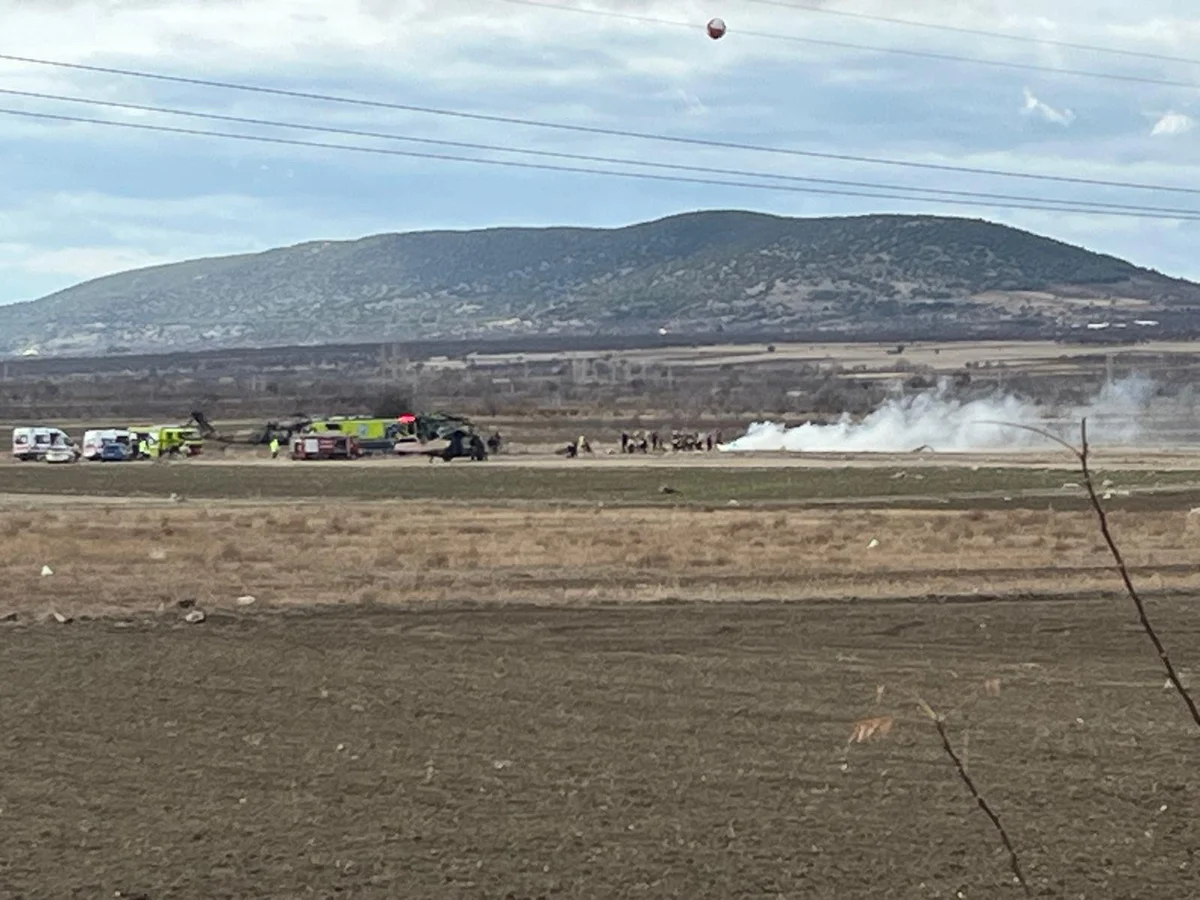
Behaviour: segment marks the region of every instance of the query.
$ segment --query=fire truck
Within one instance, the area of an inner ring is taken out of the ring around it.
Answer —
[[[330,433],[310,433],[293,436],[291,447],[291,459],[298,460],[358,459],[364,454],[359,441],[352,435],[334,432]]]

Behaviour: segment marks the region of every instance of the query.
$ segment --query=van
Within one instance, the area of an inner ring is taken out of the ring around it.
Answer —
[[[126,429],[115,428],[89,430],[85,432],[82,445],[82,458],[91,461],[101,461],[104,446],[109,443],[118,443],[128,448],[132,440],[130,432]]]
[[[30,461],[43,460],[50,449],[75,449],[75,442],[63,431],[53,427],[15,427],[12,436],[12,454],[15,459],[22,461]]]

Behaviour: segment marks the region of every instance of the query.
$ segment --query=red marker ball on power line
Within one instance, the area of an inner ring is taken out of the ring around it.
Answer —
[[[722,18],[713,18],[706,25],[708,36],[714,40],[719,39],[725,35],[727,29],[726,24]]]

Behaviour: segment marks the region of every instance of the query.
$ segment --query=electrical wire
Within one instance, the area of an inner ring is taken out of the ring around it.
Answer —
[[[279,145],[346,151],[389,156],[457,162],[521,169],[607,176],[665,182],[789,192],[793,193],[842,196],[908,201],[921,200],[936,204],[979,207],[978,201],[934,197],[924,198],[894,193],[858,191],[756,182],[721,180],[689,176],[635,172],[474,157],[312,141],[266,136],[89,118],[0,107],[0,114],[33,119],[97,125],[151,132],[219,138]],[[1169,215],[1148,211],[1101,210],[1071,206],[1068,201],[1057,201],[1060,205],[1047,205],[1048,201],[1037,203],[1016,203],[999,201],[985,204],[993,208],[1180,221],[1200,221],[1200,214]]]
[[[1200,194],[1200,188],[1035,173],[818,151],[593,126],[438,108],[363,98],[208,79],[0,53],[0,60],[77,71],[115,75],[154,81],[369,108],[381,109],[493,123],[684,145],[895,167],[917,170],[1010,178],[1049,183],[1069,184],[1186,194]]]
[[[1200,216],[1200,209],[1191,209],[1029,196],[855,181],[693,165],[525,148],[517,148],[475,142],[448,140],[286,121],[212,113],[151,105],[13,89],[0,88],[0,95],[64,102],[225,122],[385,140],[605,164],[634,166],[742,178],[758,178],[797,183],[819,184],[887,191],[903,191],[921,194],[971,198],[975,200],[999,200],[1041,204],[1045,203],[1064,204],[1074,208],[1092,208]],[[917,199],[937,199],[931,196]]]
[[[960,35],[1006,40],[1059,48],[1107,54],[1137,59],[1193,65],[1200,65],[1200,59],[1181,57],[1146,51],[1140,51],[1074,42],[1028,35],[1021,35],[996,31],[912,20],[838,9],[782,0],[743,0],[748,3],[877,23],[909,27]]]
[[[987,59],[898,47],[890,47],[749,30],[731,30],[731,33],[750,37],[863,52],[897,55],[913,58],[969,64],[1023,71],[1031,71],[1150,85],[1196,89],[1200,84],[1195,81],[1182,81],[1116,73],[1055,67],[1032,63]],[[698,29],[704,26],[691,23],[616,11],[591,9],[537,0],[499,0],[509,4],[568,12],[599,17],[620,19],[644,23]]]

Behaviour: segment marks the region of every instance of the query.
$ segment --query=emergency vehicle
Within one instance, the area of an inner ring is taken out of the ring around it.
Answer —
[[[338,433],[326,433],[324,434],[308,434],[298,435],[293,438],[291,446],[291,459],[296,460],[356,459],[362,456],[362,449],[358,439],[351,435]]]
[[[151,458],[155,458],[180,455],[188,457],[202,454],[203,440],[198,431],[192,427],[172,426],[134,426],[129,429],[132,444],[135,448],[145,441],[147,455]]]
[[[380,451],[391,451],[397,439],[412,432],[415,417],[385,418],[344,416],[315,419],[305,429],[305,433],[316,434],[340,433],[355,437],[362,450]]]
[[[15,427],[12,436],[12,454],[15,459],[22,461],[44,460],[48,451],[52,449],[61,450],[70,450],[76,448],[74,441],[62,430],[54,427]]]
[[[103,451],[106,444],[119,444],[126,449],[126,457],[134,440],[129,430],[120,428],[87,430],[84,434],[82,446],[82,456],[84,460],[93,461],[100,461],[104,459]]]

